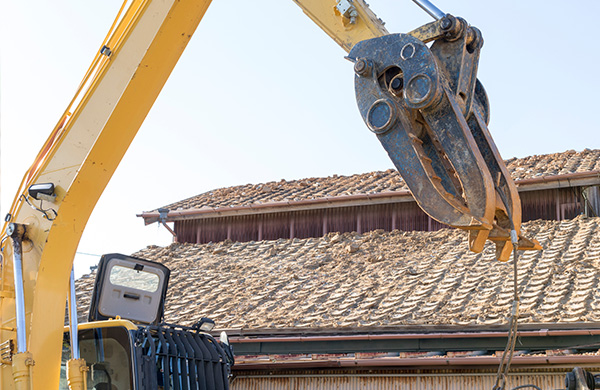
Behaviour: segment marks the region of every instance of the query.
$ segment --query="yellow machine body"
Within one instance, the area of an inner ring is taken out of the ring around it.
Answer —
[[[25,227],[22,239],[22,271],[25,319],[24,326],[26,345],[16,346],[16,295],[13,264],[14,248],[11,239],[4,239],[0,275],[0,348],[3,352],[3,363],[0,367],[0,382],[3,389],[58,389],[65,307],[74,255],[91,212],[210,4],[208,0],[132,0],[119,14],[88,71],[75,97],[58,122],[23,179],[9,213],[10,218],[3,227],[2,236],[6,237],[10,223]],[[373,14],[362,0],[346,1],[324,0],[294,0],[315,23],[348,52],[359,42],[388,34],[381,21]],[[30,185],[53,182],[54,194],[51,198],[37,199],[29,194]],[[84,369],[84,363],[73,362],[71,366],[73,388],[82,388],[83,384],[75,373]],[[116,326],[115,322],[91,323],[80,327]],[[18,354],[17,347],[26,348]]]

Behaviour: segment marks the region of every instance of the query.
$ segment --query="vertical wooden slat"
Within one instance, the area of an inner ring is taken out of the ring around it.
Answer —
[[[175,230],[179,242],[203,243],[221,241],[228,239],[235,241],[270,240],[281,238],[296,238],[319,237],[330,232],[350,232],[355,231],[361,233],[377,229],[388,231],[396,229],[407,231],[433,231],[448,227],[428,217],[414,202],[402,202],[385,204],[273,213],[258,215],[235,216],[181,221],[175,221]],[[583,202],[580,188],[561,188],[526,192],[521,193],[523,213],[523,222],[535,219],[558,220],[574,218],[583,211]],[[600,206],[600,192],[596,186],[588,189],[588,196],[597,213]]]
[[[325,389],[348,390],[440,390],[477,389],[491,389],[495,381],[495,376],[488,373],[479,373],[474,369],[466,369],[459,373],[453,373],[441,371],[433,371],[423,375],[402,374],[402,372],[380,373],[373,375],[357,375],[353,372],[344,370],[332,375],[323,374],[313,371],[298,372],[296,375],[274,374],[270,371],[268,375],[236,375],[236,379],[231,386],[231,390],[286,390],[295,389],[320,390]],[[534,369],[529,372],[523,372],[511,374],[507,377],[508,388],[529,384],[533,384],[543,389],[554,389],[564,387],[564,378],[567,372],[539,372]]]

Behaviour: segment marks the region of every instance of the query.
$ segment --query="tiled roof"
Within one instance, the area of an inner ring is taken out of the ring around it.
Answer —
[[[180,210],[242,206],[278,202],[290,202],[295,201],[347,195],[371,194],[394,191],[405,191],[409,189],[395,169],[385,170],[347,176],[335,176],[320,178],[308,178],[299,180],[271,182],[260,184],[249,184],[217,189],[165,206],[170,210]],[[587,149],[581,152],[572,151],[521,158],[513,158],[506,161],[507,166],[513,178],[519,180],[581,172],[600,171],[600,150],[593,150]]]
[[[512,304],[512,262],[500,263],[494,259],[494,248],[489,244],[480,255],[468,251],[465,232],[449,229],[433,232],[381,232],[332,234],[319,238],[250,242],[227,242],[202,244],[173,244],[167,247],[150,246],[134,255],[161,262],[172,270],[164,320],[171,323],[191,324],[203,317],[213,318],[220,328],[236,329],[381,327],[407,325],[484,325],[505,324]],[[522,252],[518,261],[521,308],[520,322],[543,323],[592,321],[600,322],[600,291],[597,287],[600,276],[600,218],[579,217],[573,220],[558,221],[532,221],[522,225],[526,235],[535,237],[543,247],[543,251]],[[80,309],[87,310],[94,277],[90,275],[77,281]]]

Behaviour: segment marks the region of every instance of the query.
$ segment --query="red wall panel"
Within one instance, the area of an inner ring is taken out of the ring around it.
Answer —
[[[446,226],[430,218],[417,206],[416,201],[384,204],[297,211],[229,217],[176,221],[175,226],[178,241],[196,243],[218,242],[227,239],[238,241],[274,240],[280,238],[299,238],[318,237],[331,232],[350,232],[355,231],[361,233],[379,229],[390,231],[394,229],[409,231],[434,231]],[[524,192],[520,193],[523,212],[523,222],[536,219],[557,220],[573,218],[583,212],[581,188],[577,187]]]

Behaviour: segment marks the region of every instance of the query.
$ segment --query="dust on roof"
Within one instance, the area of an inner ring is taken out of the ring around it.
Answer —
[[[172,270],[165,314],[165,322],[191,325],[203,316],[214,319],[219,328],[239,329],[380,327],[406,325],[482,325],[506,324],[512,303],[512,262],[500,263],[494,259],[494,248],[490,244],[480,255],[468,251],[464,231],[443,229],[435,232],[383,232],[331,234],[318,238],[235,243],[229,241],[205,244],[173,244],[167,247],[151,246],[133,255],[163,263]],[[557,221],[532,221],[524,224],[523,230],[541,242],[544,251],[521,252],[518,263],[522,323],[540,323],[600,321],[600,291],[596,288],[600,275],[600,218],[579,217],[573,220]],[[94,277],[90,275],[77,282],[80,308],[87,310]]]
[[[378,171],[348,176],[335,176],[320,178],[311,178],[289,181],[284,180],[258,184],[249,184],[217,189],[165,206],[170,210],[180,210],[242,206],[265,203],[280,202],[290,202],[302,200],[349,195],[368,194],[399,191],[407,191],[408,188],[396,170],[390,169],[385,171]],[[581,172],[600,171],[600,150],[586,150],[578,152],[572,150],[561,153],[538,155],[522,158],[513,158],[506,161],[507,167],[514,180],[519,180]]]

